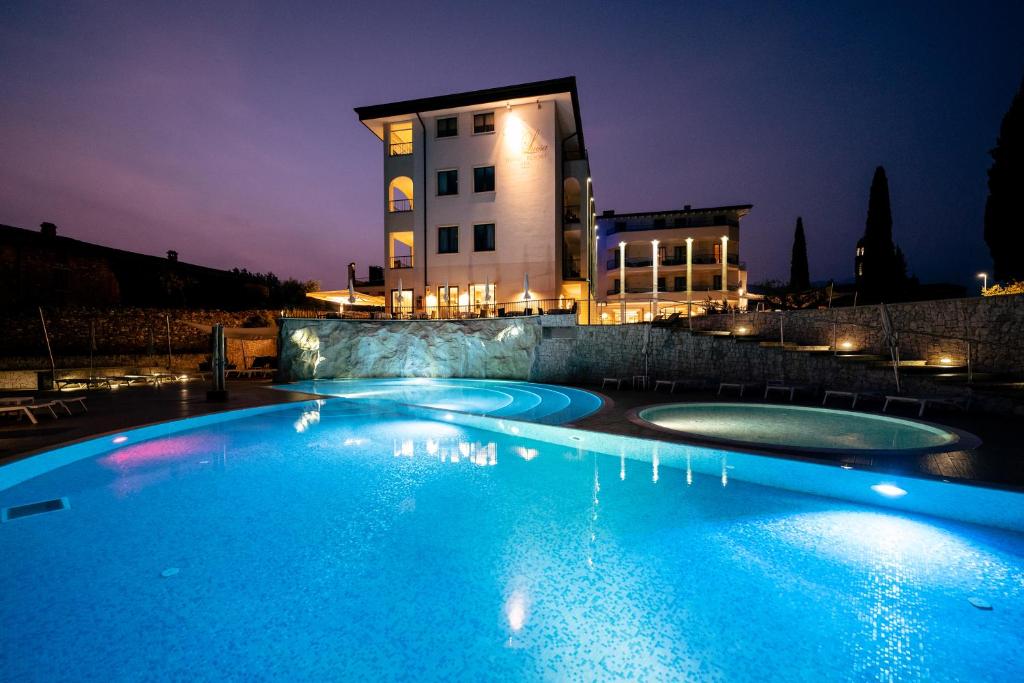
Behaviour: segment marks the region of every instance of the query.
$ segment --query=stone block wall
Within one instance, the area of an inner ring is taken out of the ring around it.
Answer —
[[[922,359],[934,364],[947,357],[956,365],[967,364],[967,339],[971,340],[972,361],[977,369],[992,372],[1020,372],[1024,354],[1024,296],[1015,295],[901,303],[887,306],[895,329],[900,335],[901,357],[908,359]],[[737,332],[745,328],[747,333],[773,339],[780,338],[780,321],[784,340],[805,344],[838,346],[843,351],[843,342],[849,342],[849,350],[880,354],[887,352],[882,341],[880,306],[873,305],[833,309],[713,315],[693,319],[694,330],[728,330]]]

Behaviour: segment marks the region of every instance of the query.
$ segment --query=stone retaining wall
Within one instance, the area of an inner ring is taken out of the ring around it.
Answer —
[[[894,329],[899,333],[902,358],[924,360],[934,364],[947,357],[955,365],[966,365],[967,347],[966,339],[972,340],[972,361],[978,369],[990,372],[1020,372],[1024,355],[1024,295],[1013,295],[903,303],[888,305]],[[780,336],[780,321],[784,339],[802,344],[836,346],[841,350],[853,350],[879,354],[886,353],[881,332],[880,306],[873,305],[835,309],[713,315],[693,319],[694,330],[729,330],[735,333],[744,330],[748,333],[777,340]]]
[[[43,311],[54,354],[61,366],[60,357],[89,355],[91,324],[95,332],[95,355],[139,354],[166,355],[168,346],[168,317],[170,322],[170,342],[172,353],[208,353],[209,335],[187,324],[191,322],[203,325],[218,323],[237,328],[257,316],[269,322],[275,319],[279,312],[257,310],[237,311],[141,308],[43,307]],[[15,312],[5,311],[0,314],[0,367],[6,366],[4,359],[22,356],[46,358],[47,353],[38,310],[28,309]]]

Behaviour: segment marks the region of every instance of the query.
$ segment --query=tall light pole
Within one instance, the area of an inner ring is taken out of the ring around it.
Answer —
[[[659,240],[654,239],[651,241],[652,247],[652,297],[651,312],[652,320],[657,314],[658,282],[658,250]]]
[[[987,272],[977,273],[977,277],[982,279],[983,283],[981,292],[983,296],[987,288]]]
[[[620,324],[626,324],[626,269],[626,241],[620,241],[619,246],[620,275],[619,282],[620,312]]]

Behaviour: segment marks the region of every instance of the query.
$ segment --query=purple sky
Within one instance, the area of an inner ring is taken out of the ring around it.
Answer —
[[[999,123],[1024,73],[1024,3],[821,3],[613,3],[574,2],[461,3],[203,3],[187,9],[182,2],[79,3],[6,1],[0,8],[0,222],[28,228],[53,220],[63,235],[149,253],[178,249],[182,260],[220,267],[236,266],[344,286],[346,262],[357,260],[360,273],[383,258],[380,144],[357,120],[352,107],[576,74],[599,209],[632,211],[743,203],[756,205],[742,226],[741,251],[753,281],[787,277],[795,216],[805,218],[812,278],[851,278],[854,243],[862,233],[873,167],[883,163],[890,179],[896,237],[919,277],[969,283],[991,263],[981,234],[986,172]]]

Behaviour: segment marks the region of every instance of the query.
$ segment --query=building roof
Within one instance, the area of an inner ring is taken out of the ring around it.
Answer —
[[[576,132],[578,133],[581,150],[585,150],[575,75],[560,78],[451,94],[354,108],[360,121],[379,137],[383,135],[366,122],[400,116],[523,99],[537,98],[541,96],[566,93],[570,95]]]
[[[676,215],[685,215],[733,213],[738,213],[740,218],[747,215],[754,205],[749,204],[699,208],[685,208],[660,211],[624,213],[617,213],[613,211],[605,211],[597,220],[611,220],[623,218],[630,218],[653,217]]]

